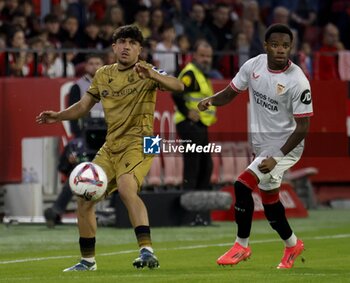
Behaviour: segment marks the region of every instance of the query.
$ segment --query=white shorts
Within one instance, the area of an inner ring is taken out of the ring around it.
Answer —
[[[279,188],[281,184],[284,173],[286,171],[290,168],[297,163],[300,158],[303,151],[303,147],[297,147],[285,156],[279,161],[271,172],[264,174],[258,169],[258,165],[268,156],[272,156],[270,155],[271,150],[265,150],[260,153],[252,162],[248,167],[248,168],[256,174],[259,179],[258,187],[262,190],[267,191]]]

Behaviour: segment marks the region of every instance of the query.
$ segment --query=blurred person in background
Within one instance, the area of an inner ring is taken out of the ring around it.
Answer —
[[[228,42],[233,38],[232,32],[234,25],[230,18],[230,6],[222,3],[219,3],[214,6],[212,13],[213,17],[209,27],[212,33],[215,36],[215,40],[210,42],[214,49],[214,50],[219,51],[223,50]],[[215,66],[215,61],[214,64]]]
[[[104,20],[100,25],[100,36],[102,40],[104,49],[105,48],[110,48],[111,44],[112,44],[112,35],[114,31],[115,30],[112,22],[108,20]]]
[[[89,20],[91,21],[88,21],[85,27],[84,32],[82,37],[81,48],[95,49],[100,50],[103,48],[103,41],[101,37],[100,36],[100,27],[98,23],[94,20]]]
[[[164,24],[164,13],[162,9],[158,8],[152,10],[151,15],[150,27],[151,29],[151,38],[156,41],[159,42],[162,40],[161,31],[162,28]]]
[[[338,66],[338,59],[337,52],[344,49],[344,45],[340,42],[338,29],[333,23],[328,23],[323,30],[322,44],[318,51],[314,53],[314,79],[319,80],[328,80],[339,79]]]
[[[272,14],[272,23],[279,23],[287,25],[289,25],[290,15],[290,11],[285,7],[281,6],[277,6],[273,9]]]
[[[261,46],[264,41],[264,36],[266,28],[265,24],[262,21],[260,15],[259,3],[255,0],[248,0],[250,1],[245,1],[243,7],[244,7],[243,11],[243,15],[242,18],[251,21],[253,25],[253,37],[251,41],[258,41]],[[252,56],[256,56],[258,54],[256,54]]]
[[[149,9],[145,6],[141,5],[139,5],[136,13],[134,17],[135,20],[133,24],[134,25],[140,29],[145,40],[146,40],[151,36],[150,21],[150,13]]]
[[[263,45],[259,38],[255,36],[254,27],[254,23],[250,20],[243,18],[241,20],[237,21],[236,30],[234,34],[233,39],[229,41],[225,48],[226,51],[235,51],[235,54],[227,54],[219,57],[218,68],[222,74],[225,78],[229,78],[233,76],[244,63],[249,59],[259,54],[264,52]]]
[[[312,50],[310,44],[307,42],[303,42],[301,45],[300,49],[298,52],[297,56],[298,64],[301,68],[306,76],[309,80],[313,78],[313,65]]]
[[[176,105],[175,120],[177,133],[182,140],[188,140],[183,144],[194,144],[204,146],[208,145],[209,141],[208,132],[208,127],[216,122],[216,108],[212,107],[204,112],[199,112],[197,108],[198,101],[207,97],[212,96],[214,92],[208,75],[212,67],[213,50],[209,43],[201,39],[195,44],[192,62],[188,63],[180,73],[178,77],[185,86],[184,92],[174,92],[172,96]],[[206,152],[199,153],[189,152],[184,152],[183,155],[184,166],[183,171],[183,183],[182,185],[184,190],[210,190],[210,181],[213,165],[211,154]]]
[[[68,15],[66,19],[63,22],[60,31],[60,40],[62,44],[69,43],[73,46],[77,48],[81,47],[82,39],[82,35],[79,31],[79,23],[78,19],[74,16]]]
[[[89,19],[93,18],[94,15],[90,12],[90,7],[94,1],[95,0],[81,0],[77,1],[68,1],[67,3],[66,12],[65,10],[66,15],[70,15],[66,18],[72,17],[76,18],[78,22],[79,30],[80,31],[84,30],[85,26]]]
[[[37,16],[34,11],[34,6],[32,0],[22,0],[18,8],[18,11],[22,13],[26,17],[27,25],[27,26],[30,31],[29,35],[33,36],[38,34],[41,30],[40,20]]]
[[[111,22],[114,28],[117,28],[124,25],[125,24],[124,13],[123,8],[119,5],[114,5],[108,7],[105,14],[104,20],[107,21]]]
[[[11,48],[15,48],[19,51],[12,51],[7,53],[5,52],[0,53],[0,76],[8,76],[23,77],[23,68],[26,64],[27,52],[28,47],[23,30],[18,27],[14,27],[9,33],[7,39],[7,46]]]
[[[316,32],[313,28],[317,21],[317,14],[319,6],[318,0],[295,0],[293,1],[287,1],[286,7],[290,10],[290,21],[289,23],[292,28],[296,29],[298,33],[297,33],[299,41],[302,42],[304,39],[305,34],[311,32]]]
[[[88,54],[85,59],[83,66],[85,71],[83,75],[77,80],[71,88],[69,92],[68,99],[68,107],[78,102],[88,89],[91,84],[96,71],[104,65],[104,63],[100,55],[94,54]],[[79,120],[73,120],[69,121],[72,134],[76,137],[82,137],[84,124],[83,119]],[[101,104],[97,103],[90,111],[89,115],[86,117],[99,118],[103,118],[103,110]]]
[[[4,0],[4,3],[1,4],[3,5],[0,15],[0,19],[4,22],[11,22],[14,14],[16,13],[19,6],[19,0]]]
[[[56,15],[52,14],[48,14],[44,17],[43,24],[43,28],[47,38],[48,42],[52,44],[54,48],[59,48],[63,45],[62,44],[60,36],[60,23],[59,19]]]
[[[185,19],[185,26],[184,24],[185,29],[184,31],[190,41],[192,46],[194,45],[196,41],[200,39],[204,39],[208,41],[209,42],[214,42],[216,34],[213,34],[206,21],[206,12],[204,7],[203,4],[197,3],[193,4],[193,5],[188,19]]]
[[[111,7],[119,5],[120,0],[97,0],[99,1],[94,1],[89,7],[90,13],[93,14],[92,17],[93,18],[98,21],[101,21],[106,18],[105,17],[109,15],[109,11],[111,8]]]
[[[29,49],[32,49],[27,54],[26,58],[26,62],[23,68],[23,77],[43,76],[44,74],[43,56],[44,56],[45,41],[41,38],[37,36],[29,39],[28,38],[28,43]]]
[[[162,40],[156,45],[155,50],[153,57],[154,64],[159,68],[163,70],[170,75],[175,75],[177,68],[177,60],[176,60],[179,49],[176,43],[176,35],[174,26],[171,24],[167,24],[162,26],[161,32]]]
[[[76,55],[74,51],[75,45],[69,42],[62,44],[62,49],[66,49],[64,53],[59,52],[54,48],[50,48],[49,45],[45,54],[46,55],[44,60],[45,64],[45,75],[50,78],[71,77],[75,77],[75,67],[72,61]],[[67,62],[64,62],[63,56],[65,56]]]
[[[193,57],[192,55],[191,46],[190,40],[186,34],[182,34],[182,35],[177,36],[176,41],[179,48],[178,63],[179,68],[178,72],[182,70],[188,63],[190,63]]]
[[[113,50],[109,49],[105,49],[105,53],[103,57],[103,60],[106,65],[108,65],[116,63],[115,54],[114,56]]]

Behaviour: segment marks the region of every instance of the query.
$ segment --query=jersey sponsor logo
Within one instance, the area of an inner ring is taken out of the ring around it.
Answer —
[[[253,73],[252,75],[253,79],[257,79],[261,76],[259,75],[254,72]]]
[[[308,105],[312,102],[311,93],[309,89],[305,90],[301,95],[301,98],[300,99],[302,103]]]
[[[253,89],[253,94],[255,102],[263,107],[272,111],[277,112],[278,110],[278,101],[275,100]]]
[[[126,88],[122,90],[118,92],[119,91],[114,91],[113,94],[113,96],[123,96],[132,94],[136,94],[137,93],[137,89],[135,88]]]

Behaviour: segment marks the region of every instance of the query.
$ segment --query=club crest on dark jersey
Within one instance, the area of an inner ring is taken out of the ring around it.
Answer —
[[[107,90],[103,90],[101,93],[102,98],[103,97],[106,97],[108,95],[108,91]]]
[[[312,100],[311,97],[311,93],[309,89],[305,90],[301,95],[301,98],[300,99],[302,103],[308,105],[310,104]]]
[[[128,82],[130,83],[134,81],[135,79],[134,74],[132,73],[128,75]]]

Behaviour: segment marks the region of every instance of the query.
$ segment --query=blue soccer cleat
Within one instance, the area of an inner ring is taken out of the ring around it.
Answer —
[[[159,262],[156,256],[150,251],[146,248],[142,248],[140,251],[140,256],[134,260],[133,265],[134,267],[138,268],[142,268],[147,267],[151,269],[160,267],[159,266]]]
[[[84,260],[81,260],[80,262],[73,266],[65,269],[64,268],[63,272],[78,271],[93,271],[97,270],[97,266],[96,262],[92,263],[89,262]]]

